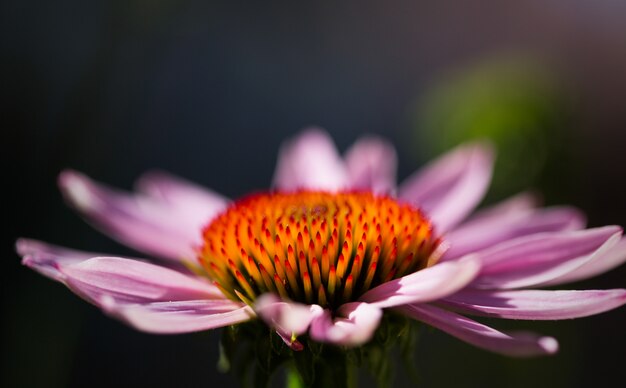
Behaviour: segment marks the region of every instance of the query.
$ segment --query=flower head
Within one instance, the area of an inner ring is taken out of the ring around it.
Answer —
[[[250,304],[259,296],[266,293],[276,294],[286,300],[332,308],[354,301],[370,289],[382,284],[433,265],[438,257],[434,252],[441,241],[434,237],[431,225],[418,210],[407,204],[401,205],[389,197],[375,196],[369,192],[347,192],[335,193],[315,191],[300,191],[292,193],[277,193],[256,195],[237,202],[227,211],[215,219],[203,232],[205,242],[200,251],[200,262],[209,275],[225,294],[232,299]]]
[[[326,133],[311,129],[282,146],[272,190],[232,202],[211,191],[163,173],[152,173],[140,178],[134,195],[114,190],[71,170],[61,174],[59,184],[69,203],[98,228],[127,245],[170,263],[167,267],[141,260],[79,252],[30,240],[18,240],[17,248],[25,265],[68,286],[72,291],[139,330],[157,333],[181,333],[227,326],[261,318],[294,350],[303,350],[302,337],[318,342],[357,347],[371,339],[386,311],[429,324],[473,345],[506,355],[527,356],[554,353],[558,347],[555,339],[527,333],[505,333],[466,317],[472,315],[513,319],[550,320],[576,318],[603,312],[626,304],[626,290],[546,290],[541,288],[583,279],[602,273],[626,261],[626,241],[619,226],[584,229],[584,217],[577,210],[566,207],[537,209],[531,196],[523,194],[469,216],[485,194],[491,177],[493,153],[488,143],[465,144],[435,161],[395,188],[395,150],[382,140],[373,138],[360,140],[341,158]]]

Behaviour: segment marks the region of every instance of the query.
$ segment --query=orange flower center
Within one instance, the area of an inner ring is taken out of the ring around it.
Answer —
[[[228,298],[250,304],[260,295],[267,292],[276,293],[287,299],[304,303],[333,307],[356,299],[366,291],[380,284],[433,265],[437,258],[433,253],[441,241],[433,235],[432,226],[419,210],[407,204],[400,204],[390,197],[378,196],[368,192],[351,192],[333,193],[314,191],[302,191],[294,193],[272,193],[255,195],[236,202],[225,212],[215,219],[203,232],[204,243],[199,251],[199,262]]]

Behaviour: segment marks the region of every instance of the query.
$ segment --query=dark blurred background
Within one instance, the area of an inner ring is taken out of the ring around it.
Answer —
[[[280,141],[311,124],[327,128],[342,151],[363,134],[380,134],[398,147],[401,180],[433,156],[468,138],[491,137],[499,146],[499,160],[489,203],[528,187],[544,192],[545,204],[572,203],[588,212],[590,226],[626,223],[626,7],[623,1],[558,0],[454,2],[268,2],[143,0],[133,1],[2,1],[0,18],[1,70],[4,225],[2,277],[2,385],[6,387],[122,387],[155,386],[200,387],[235,384],[233,377],[216,372],[218,331],[178,336],[156,336],[139,333],[109,318],[62,287],[21,266],[12,246],[17,237],[26,236],[81,249],[126,254],[134,253],[94,231],[64,205],[55,185],[58,171],[69,166],[111,184],[130,189],[133,179],[149,168],[166,169],[233,197],[269,186]],[[417,351],[415,368],[424,386],[553,387],[622,386],[626,380],[626,308],[596,317],[553,323],[496,321],[497,328],[525,328],[558,337],[562,351],[554,357],[529,360],[509,359],[478,350],[435,331],[424,336]],[[574,286],[582,288],[626,287],[626,267]],[[401,370],[396,385],[410,386]]]

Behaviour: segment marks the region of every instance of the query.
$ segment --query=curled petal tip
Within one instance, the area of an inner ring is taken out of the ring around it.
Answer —
[[[303,344],[297,340],[296,340],[292,342],[291,342],[289,346],[292,350],[297,351],[302,351],[304,348]]]
[[[70,169],[63,169],[59,174],[57,180],[58,185],[61,189],[65,189],[77,180],[84,180],[84,175],[76,170]]]
[[[116,303],[113,297],[109,295],[102,295],[98,300],[98,304],[105,313],[109,314],[113,314],[114,311],[116,306]]]
[[[30,256],[24,256],[21,261],[21,264],[27,267],[32,268],[34,263],[32,262],[34,261],[32,257]]]
[[[27,254],[28,247],[29,243],[29,240],[24,238],[18,238],[15,243],[15,249],[18,254],[18,255],[23,256]]]
[[[93,194],[88,182],[88,178],[84,175],[76,171],[67,169],[61,172],[58,178],[58,185],[62,193],[68,201],[79,209],[88,210],[96,207],[97,201]]]
[[[538,342],[541,347],[545,350],[547,354],[551,355],[557,353],[559,349],[559,345],[557,340],[555,338],[551,337],[541,337]]]

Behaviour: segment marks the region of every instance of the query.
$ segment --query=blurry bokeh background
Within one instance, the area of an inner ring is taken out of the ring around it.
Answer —
[[[6,387],[122,387],[155,386],[201,387],[234,384],[233,377],[216,372],[218,332],[173,336],[156,336],[139,333],[107,317],[63,288],[21,266],[12,246],[17,237],[26,236],[86,250],[134,254],[96,232],[64,206],[55,183],[58,171],[70,166],[105,182],[130,189],[134,178],[150,168],[166,169],[233,197],[269,186],[280,142],[310,124],[327,128],[341,151],[362,134],[379,134],[398,146],[400,180],[435,155],[466,139],[489,137],[499,145],[499,161],[489,203],[528,187],[543,193],[546,204],[572,203],[588,212],[590,226],[626,223],[626,2],[616,0],[436,2],[262,2],[145,0],[135,1],[2,1],[0,19],[2,157],[4,225],[2,273],[2,385]],[[558,337],[562,351],[554,357],[529,360],[510,359],[483,352],[435,331],[424,336],[417,351],[415,367],[425,386],[554,387],[621,386],[626,380],[626,308],[598,316],[556,323],[496,322],[499,328],[526,328]],[[626,287],[625,267],[575,286],[583,288]],[[400,368],[397,386],[410,386]]]

